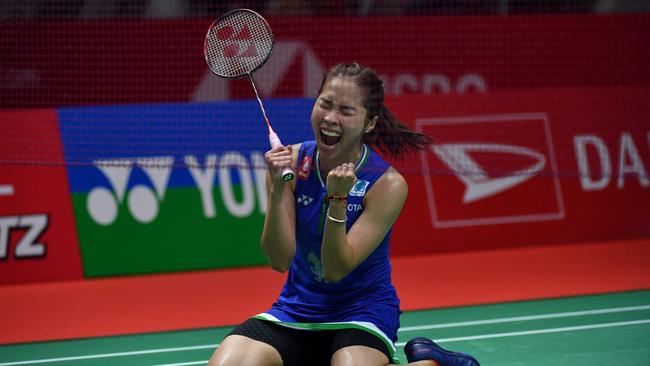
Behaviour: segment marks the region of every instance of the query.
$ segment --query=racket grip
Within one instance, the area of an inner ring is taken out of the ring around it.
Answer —
[[[269,141],[272,148],[276,148],[277,147],[282,146],[282,144],[278,136],[275,132],[271,132],[270,134],[269,132]],[[294,178],[295,174],[294,173],[290,167],[287,167],[282,170],[282,177],[283,181],[290,181]]]

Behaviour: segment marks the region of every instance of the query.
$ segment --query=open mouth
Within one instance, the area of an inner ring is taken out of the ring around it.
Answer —
[[[341,139],[341,137],[340,133],[333,131],[322,129],[320,129],[320,139],[322,143],[328,146],[332,146],[338,143]]]

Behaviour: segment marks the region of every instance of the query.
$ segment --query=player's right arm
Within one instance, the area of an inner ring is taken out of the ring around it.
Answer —
[[[260,241],[260,246],[270,265],[275,271],[284,272],[288,270],[296,253],[295,227],[296,223],[294,198],[295,180],[284,182],[281,177],[283,168],[287,166],[293,166],[296,160],[300,145],[294,145],[289,149],[281,147],[270,150],[264,155],[268,168],[268,172],[266,176],[266,182],[268,197],[268,203],[264,226]]]

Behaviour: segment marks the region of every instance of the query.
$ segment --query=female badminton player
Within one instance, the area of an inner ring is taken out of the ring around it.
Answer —
[[[223,340],[210,359],[209,366],[347,366],[352,365],[383,366],[399,362],[394,357],[400,311],[398,297],[392,284],[389,257],[390,232],[407,196],[407,185],[404,178],[375,152],[373,148],[397,158],[421,149],[430,143],[430,137],[410,130],[393,116],[383,104],[384,96],[383,82],[372,69],[354,63],[336,65],[324,77],[310,118],[315,139],[297,145],[276,147],[264,154],[270,172],[267,177],[269,200],[260,245],[272,268],[281,272],[289,271],[286,282],[277,300],[268,311],[253,317],[237,327]],[[407,343],[405,350],[410,366],[479,366],[478,362],[468,355],[442,349],[431,340],[419,337]],[[297,179],[285,183],[281,171],[287,167],[294,167]]]

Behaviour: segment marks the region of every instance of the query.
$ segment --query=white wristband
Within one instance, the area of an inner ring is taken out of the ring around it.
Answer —
[[[347,217],[346,217],[343,219],[337,219],[330,216],[328,212],[327,217],[327,219],[337,223],[345,223],[347,219]]]

